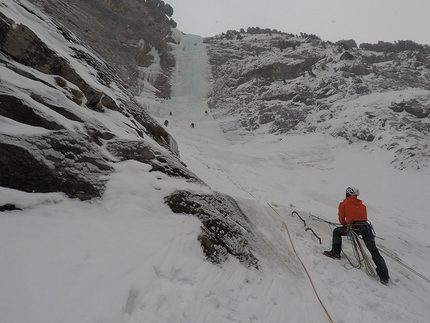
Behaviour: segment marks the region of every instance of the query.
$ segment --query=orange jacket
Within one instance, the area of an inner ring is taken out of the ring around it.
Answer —
[[[351,195],[343,200],[339,205],[338,212],[339,222],[343,225],[349,224],[353,221],[367,221],[367,211],[366,207],[362,202],[362,200],[358,199],[355,195]]]

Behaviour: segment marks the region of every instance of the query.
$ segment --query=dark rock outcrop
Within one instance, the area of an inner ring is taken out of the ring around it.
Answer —
[[[198,217],[202,222],[202,228],[203,232],[198,238],[208,259],[213,262],[218,264],[224,262],[227,258],[229,254],[235,257],[247,267],[251,267],[258,268],[258,260],[253,254],[248,241],[250,237],[249,223],[235,201],[230,197],[216,193],[212,195],[201,194],[184,191],[177,191],[164,199],[174,213],[181,213],[192,214]]]
[[[19,210],[23,210],[17,207],[16,206],[16,205],[9,203],[7,204],[1,205],[0,208],[0,212],[8,211]]]
[[[97,178],[91,179],[82,177],[83,173],[82,167],[89,167],[90,165],[95,168],[91,173],[108,174],[111,169],[99,156],[91,156],[90,151],[83,151],[83,143],[60,142],[53,138],[51,142],[45,142],[46,146],[42,146],[41,141],[33,142],[21,141],[24,145],[28,144],[28,149],[23,148],[15,145],[0,143],[0,186],[11,188],[31,193],[36,192],[44,193],[51,192],[63,192],[70,197],[86,200],[96,197],[100,197],[103,190],[104,181]],[[57,153],[64,152],[64,155],[55,154],[55,156],[46,154],[42,160],[37,160],[36,155],[40,156],[44,154],[43,148],[50,150],[55,149]],[[71,152],[69,146],[75,144],[75,151]],[[52,167],[47,165],[48,162],[52,164]],[[50,138],[44,138],[46,141]]]

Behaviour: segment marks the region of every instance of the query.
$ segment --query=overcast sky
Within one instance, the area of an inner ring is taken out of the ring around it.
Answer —
[[[217,35],[230,29],[237,30],[241,28],[255,27],[275,29],[287,33],[298,34],[302,32],[309,34],[314,34],[325,40],[334,42],[343,39],[353,39],[358,43],[375,43],[379,41],[393,42],[399,40],[412,40],[421,44],[430,44],[430,0],[164,0],[173,7],[174,11],[173,19],[178,23],[178,29],[186,33],[195,34],[205,37]]]

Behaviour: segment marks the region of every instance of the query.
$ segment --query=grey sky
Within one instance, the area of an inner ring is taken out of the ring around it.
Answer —
[[[302,32],[319,36],[324,40],[333,41],[344,39],[353,39],[358,43],[375,43],[380,40],[388,42],[393,42],[399,40],[412,40],[421,44],[430,44],[430,0],[164,0],[173,7],[174,11],[173,19],[178,23],[178,29],[186,33],[199,35],[204,37],[217,35],[230,29],[238,30],[242,28],[255,27],[276,29],[288,33],[298,34]]]

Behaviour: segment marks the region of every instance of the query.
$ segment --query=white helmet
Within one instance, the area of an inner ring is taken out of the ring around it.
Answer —
[[[359,190],[357,188],[351,187],[347,187],[346,190],[346,194],[358,196],[359,194]]]

